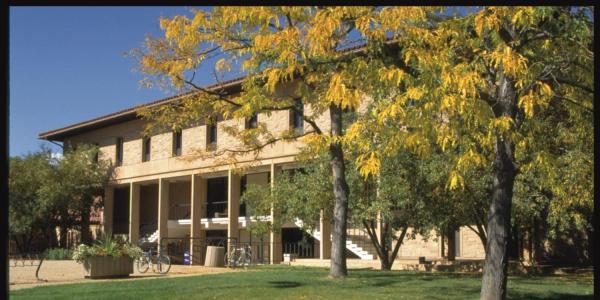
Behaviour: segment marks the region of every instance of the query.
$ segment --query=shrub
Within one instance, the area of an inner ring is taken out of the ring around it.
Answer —
[[[72,259],[82,264],[87,258],[95,256],[104,256],[119,257],[126,255],[134,259],[139,258],[142,254],[142,250],[137,246],[124,241],[112,238],[110,235],[104,235],[96,241],[94,245],[90,246],[81,243],[73,252]]]
[[[47,249],[44,254],[44,258],[47,260],[63,260],[70,259],[72,256],[72,251],[68,249],[58,248],[50,248],[52,249]]]

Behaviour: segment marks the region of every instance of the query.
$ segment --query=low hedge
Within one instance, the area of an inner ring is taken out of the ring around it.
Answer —
[[[69,249],[59,248],[50,248],[52,249],[48,249],[44,252],[44,256],[46,260],[67,260],[71,259],[73,251]]]

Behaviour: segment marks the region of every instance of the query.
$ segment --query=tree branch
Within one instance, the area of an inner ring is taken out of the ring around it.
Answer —
[[[397,256],[397,254],[402,244],[408,229],[408,227],[404,227],[402,230],[400,237],[397,240],[397,242],[392,253],[392,255],[390,258],[390,265],[392,265]]]
[[[593,94],[594,92],[595,91],[591,88],[584,85],[580,83],[566,78],[558,77],[554,77],[554,78],[558,83],[563,84],[571,85],[572,86],[583,90],[589,93]]]
[[[583,104],[576,101],[574,99],[563,96],[556,96],[556,97],[567,101],[573,104],[574,104],[588,112],[592,113],[594,112],[593,108],[590,108],[584,105]]]
[[[363,220],[363,225],[365,228],[369,237],[374,245],[377,252],[381,260],[384,256],[382,252],[381,245],[377,239],[377,238],[369,224],[366,220]]]

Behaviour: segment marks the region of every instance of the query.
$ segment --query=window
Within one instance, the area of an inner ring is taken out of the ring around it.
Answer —
[[[182,133],[180,130],[173,132],[173,156],[180,156],[182,153]]]
[[[116,142],[116,163],[118,166],[122,165],[123,161],[123,138],[121,137],[117,137]]]
[[[246,119],[245,129],[252,129],[257,128],[258,124],[258,120],[257,115],[255,112],[250,118]]]
[[[145,162],[149,161],[150,160],[151,148],[151,138],[147,137],[143,139],[142,152],[142,161]]]
[[[304,112],[304,108],[303,103],[302,103],[300,98],[296,99],[294,104],[295,110],[290,110],[290,124],[292,128],[297,132],[295,133],[303,133],[303,129],[304,125],[303,120]]]
[[[213,178],[207,179],[206,184],[206,190],[207,188],[206,197],[206,209],[208,218],[214,218],[227,217],[228,211],[228,177],[220,177],[218,178]]]
[[[212,150],[216,149],[217,139],[217,119],[213,118],[207,126],[207,150]]]

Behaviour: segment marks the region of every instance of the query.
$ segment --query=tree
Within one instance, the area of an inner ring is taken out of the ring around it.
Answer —
[[[420,166],[423,162],[415,155],[406,151],[398,151],[395,155],[382,159],[380,170],[376,176],[365,178],[360,175],[358,171],[353,172],[351,204],[354,219],[363,225],[376,251],[380,261],[381,270],[391,270],[393,264],[405,239],[414,236],[418,232],[422,237],[429,238],[429,233],[434,225],[430,208],[430,201],[426,191],[426,177],[420,171]]]
[[[578,247],[575,251],[563,254],[572,256],[570,260],[577,263],[589,262],[593,253],[591,247],[593,204],[592,190],[594,173],[593,162],[593,140],[589,138],[593,131],[593,117],[591,113],[575,114],[567,112],[559,105],[553,105],[544,112],[544,122],[537,123],[532,130],[536,131],[548,154],[543,157],[542,163],[536,163],[515,180],[515,226],[525,233],[524,241],[529,249],[532,262],[542,259],[542,238],[553,240],[561,239],[561,235],[568,235]],[[536,155],[529,155],[523,160],[536,161]]]
[[[150,122],[147,131],[163,127],[176,129],[204,118],[209,124],[218,116],[237,119],[249,118],[256,114],[290,110],[300,115],[309,129],[301,133],[291,130],[275,133],[260,125],[255,129],[240,130],[239,126],[222,126],[229,134],[237,137],[242,142],[240,147],[215,152],[214,155],[229,153],[232,160],[247,153],[257,153],[265,147],[276,142],[293,140],[303,137],[314,156],[322,147],[329,150],[329,162],[332,172],[332,190],[335,196],[333,215],[331,268],[330,277],[342,277],[347,274],[345,250],[349,189],[346,179],[342,123],[344,109],[355,110],[367,94],[356,81],[362,68],[368,62],[364,56],[350,55],[355,52],[343,51],[362,39],[356,28],[369,27],[369,19],[377,10],[372,7],[215,7],[209,12],[194,9],[192,17],[177,16],[159,21],[166,35],[161,38],[148,38],[142,48],[132,52],[139,58],[141,70],[149,76],[146,81],[169,84],[184,91],[192,91],[175,105],[166,105],[139,112]],[[222,83],[211,89],[202,88],[194,80],[196,72],[201,66],[215,62],[214,67],[217,83],[228,70],[235,68],[245,74],[240,94],[230,94]],[[280,94],[280,87],[286,84],[292,86],[293,95]],[[321,115],[328,115],[329,123],[323,126],[318,120]]]
[[[311,232],[316,229],[320,220],[320,215],[322,211],[324,219],[329,219],[333,212],[334,195],[332,189],[331,170],[328,164],[329,157],[326,152],[320,155],[302,160],[302,168],[284,170],[275,180],[273,187],[261,185],[248,185],[240,200],[245,203],[248,214],[252,219],[252,223],[261,224],[249,229],[259,234],[263,233],[266,226],[270,230],[279,230],[284,223],[289,222],[295,223],[296,220],[301,220],[303,231]],[[271,214],[272,208],[279,217],[270,222],[265,222],[259,217]]]
[[[46,177],[38,192],[39,196],[45,201],[46,210],[54,212],[61,231],[60,237],[61,245],[65,245],[67,229],[73,226],[78,226],[80,230],[82,243],[91,243],[90,226],[90,214],[93,207],[101,204],[94,200],[103,194],[103,190],[111,176],[112,169],[109,162],[103,160],[95,161],[94,157],[99,150],[96,146],[84,145],[78,145],[76,149],[68,149],[62,158],[53,164],[50,175]]]
[[[571,123],[567,128],[580,132],[593,111],[592,95],[593,35],[592,9],[579,7],[487,7],[474,13],[447,17],[441,9],[439,17],[423,24],[414,23],[409,25],[385,20],[395,13],[395,8],[383,9],[374,23],[382,25],[379,29],[389,33],[398,41],[399,51],[391,54],[389,68],[383,70],[380,85],[388,96],[375,98],[378,123],[384,125],[397,124],[395,133],[391,133],[384,148],[364,156],[370,158],[363,171],[368,174],[377,172],[379,158],[396,147],[404,146],[422,154],[430,151],[427,141],[433,139],[445,151],[454,151],[454,169],[449,176],[448,185],[450,189],[463,188],[465,180],[464,172],[473,167],[491,165],[492,188],[486,228],[486,255],[481,294],[482,299],[506,299],[507,246],[510,230],[511,211],[515,180],[518,175],[535,168],[546,173],[542,178],[554,178],[560,173],[550,161],[555,157],[544,143],[546,133],[538,131],[541,124],[549,121],[546,111],[559,108]],[[545,186],[569,198],[569,187],[554,181],[543,179]],[[389,126],[380,126],[380,130],[389,130]],[[469,134],[461,135],[461,130],[466,130]],[[567,139],[574,138],[567,133]]]
[[[51,153],[49,149],[43,149],[37,152],[28,154],[23,157],[11,157],[9,161],[9,232],[10,236],[15,242],[19,251],[22,253],[40,249],[33,249],[33,239],[42,236],[50,237],[49,245],[52,245],[52,241],[53,223],[44,207],[38,191],[45,181],[45,177],[49,175],[51,167],[50,164],[50,157]]]
[[[397,156],[386,159],[378,178],[365,178],[360,175],[354,163],[355,158],[351,153],[346,156],[347,178],[350,189],[349,206],[351,213],[349,220],[354,229],[364,228],[373,246],[380,261],[382,270],[390,270],[404,239],[417,233],[427,236],[432,224],[428,208],[428,202],[425,198],[424,185],[420,182],[426,178],[419,173],[418,166],[422,161],[415,159],[413,154],[406,152],[399,152]],[[254,222],[261,225],[256,227],[262,229],[265,225],[277,230],[285,222],[294,223],[296,219],[302,220],[303,231],[310,232],[317,228],[321,211],[326,219],[333,214],[334,195],[331,186],[331,170],[328,166],[327,152],[315,157],[311,155],[308,160],[303,160],[301,168],[288,171],[277,177],[274,187],[248,185],[242,198]],[[268,215],[273,208],[280,217],[275,223],[261,222],[260,216]],[[379,225],[382,233],[377,233]]]
[[[466,172],[463,190],[448,190],[448,179],[455,166],[447,163],[452,160],[452,153],[443,152],[434,145],[434,152],[424,158],[419,171],[425,178],[425,184],[422,188],[428,200],[428,210],[432,221],[442,234],[448,237],[462,226],[466,226],[478,236],[484,248],[487,240],[485,228],[485,215],[489,204],[491,179],[485,168],[472,168]],[[454,249],[448,244],[449,254]],[[453,259],[453,255],[449,255],[449,259]]]

